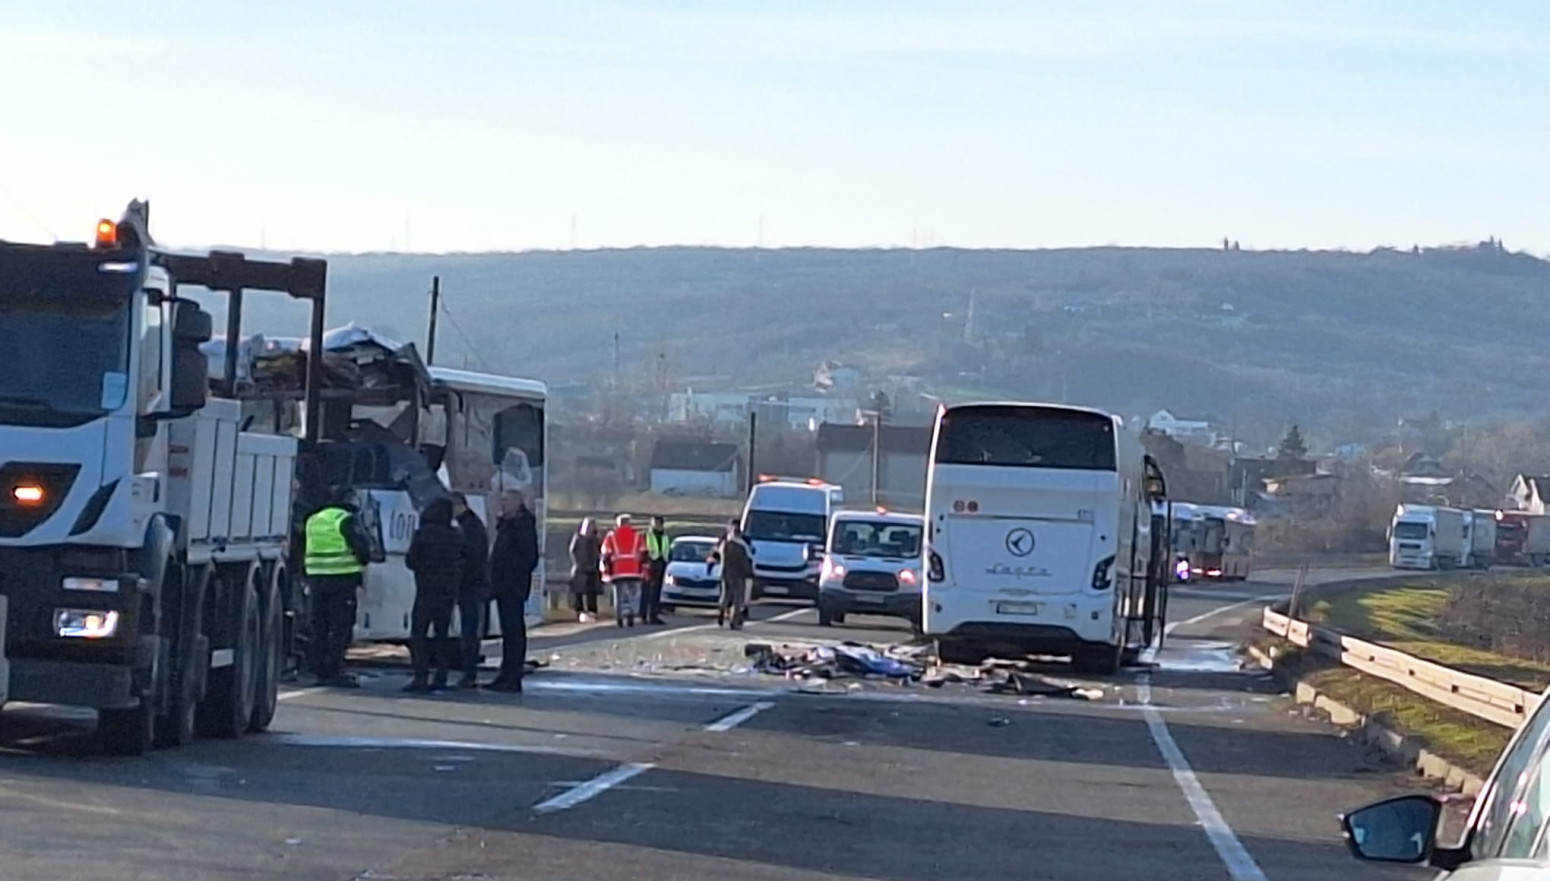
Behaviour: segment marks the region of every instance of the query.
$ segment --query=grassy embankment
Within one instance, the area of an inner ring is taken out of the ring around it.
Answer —
[[[1550,684],[1550,664],[1484,647],[1492,640],[1475,636],[1462,623],[1476,612],[1468,607],[1480,597],[1489,595],[1494,603],[1533,605],[1539,596],[1550,596],[1550,577],[1488,575],[1462,582],[1456,579],[1429,577],[1316,593],[1301,617],[1465,672],[1539,690]],[[1312,667],[1302,679],[1331,697],[1367,715],[1383,716],[1394,729],[1424,739],[1433,750],[1483,775],[1488,772],[1512,733],[1508,729],[1428,700],[1400,686],[1340,666]]]

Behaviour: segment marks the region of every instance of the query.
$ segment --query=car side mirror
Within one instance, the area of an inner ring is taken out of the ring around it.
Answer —
[[[1443,805],[1438,799],[1427,795],[1409,795],[1383,801],[1359,809],[1340,818],[1347,844],[1356,858],[1366,861],[1417,864],[1426,862],[1433,850]]]

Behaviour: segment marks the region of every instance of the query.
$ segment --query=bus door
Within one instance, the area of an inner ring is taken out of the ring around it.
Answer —
[[[1145,575],[1140,603],[1129,603],[1130,618],[1128,630],[1139,635],[1141,645],[1160,647],[1166,618],[1167,587],[1173,577],[1172,528],[1172,510],[1167,498],[1166,479],[1152,456],[1145,456],[1144,463],[1143,504],[1150,520],[1145,543],[1133,551],[1137,555],[1145,555],[1141,562]]]

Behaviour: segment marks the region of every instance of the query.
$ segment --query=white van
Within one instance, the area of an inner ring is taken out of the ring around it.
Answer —
[[[848,613],[877,615],[905,619],[918,631],[921,624],[922,571],[921,566],[924,520],[921,515],[894,513],[880,507],[874,511],[839,511],[834,513],[821,572],[818,608],[819,625],[843,624]]]
[[[750,492],[741,520],[743,530],[753,550],[754,577],[753,598],[767,594],[816,600],[824,547],[831,514],[843,501],[843,488],[814,478],[804,481],[763,477]]]

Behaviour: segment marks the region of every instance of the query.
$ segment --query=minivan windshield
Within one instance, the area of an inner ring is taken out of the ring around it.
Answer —
[[[920,552],[922,529],[919,525],[893,522],[847,519],[836,522],[829,552],[840,555],[893,558],[907,558],[917,556]]]

